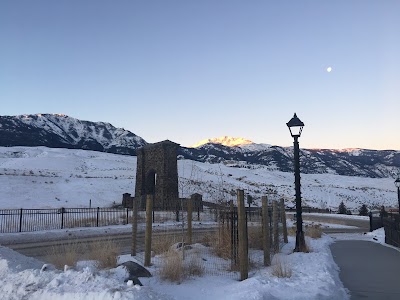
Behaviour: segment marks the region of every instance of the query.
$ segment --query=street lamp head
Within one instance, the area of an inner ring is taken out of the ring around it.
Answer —
[[[287,123],[286,123],[290,131],[292,137],[300,137],[301,134],[304,126],[304,124],[297,116],[295,112],[294,115],[292,119]]]
[[[394,182],[396,187],[399,188],[400,188],[400,177],[399,177],[394,181],[396,182]]]

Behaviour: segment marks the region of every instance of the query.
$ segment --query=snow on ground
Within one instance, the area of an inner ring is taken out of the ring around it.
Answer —
[[[130,286],[123,281],[127,276],[126,270],[122,266],[115,269],[101,271],[84,265],[63,271],[49,270],[40,271],[41,263],[25,257],[7,248],[0,247],[0,289],[3,299],[171,299],[238,299],[309,299],[345,299],[349,298],[338,276],[338,268],[334,262],[328,246],[334,240],[327,235],[320,239],[308,239],[312,253],[291,253],[294,246],[294,238],[290,237],[289,244],[284,246],[280,255],[292,272],[292,276],[288,278],[279,278],[272,275],[272,267],[264,267],[250,273],[250,278],[241,282],[234,279],[229,275],[193,277],[179,284],[162,281],[158,275],[161,259],[156,257],[152,259],[154,263],[150,270],[153,274],[153,278],[140,278],[144,286]],[[204,259],[212,259],[210,252],[205,251],[201,254]],[[120,257],[120,262],[126,261],[132,258],[128,255]]]
[[[0,147],[0,208],[49,208],[72,207],[88,207],[90,199],[93,207],[105,207],[121,203],[123,193],[135,193],[136,157],[112,154],[83,150],[57,149],[42,147]],[[276,171],[264,166],[245,165],[241,168],[231,167],[227,164],[212,164],[196,162],[188,160],[179,160],[178,164],[179,182],[179,193],[183,198],[195,192],[202,193],[205,201],[215,201],[219,199],[236,200],[235,189],[244,189],[246,193],[252,194],[256,204],[260,205],[260,197],[270,191],[276,191],[277,195],[270,195],[271,199],[284,197],[287,205],[293,206],[294,182],[293,174]],[[344,201],[347,207],[356,211],[364,202],[370,207],[393,206],[397,204],[396,191],[391,178],[378,179],[343,176],[328,174],[302,174],[302,192],[303,204],[316,207],[337,209],[340,202]]]

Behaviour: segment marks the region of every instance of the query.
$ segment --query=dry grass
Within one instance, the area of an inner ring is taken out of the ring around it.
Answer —
[[[67,244],[56,246],[52,246],[46,253],[46,261],[52,264],[59,269],[63,269],[65,265],[72,266],[76,265],[77,262],[82,259],[82,254],[84,251],[83,247],[80,243],[72,242]]]
[[[187,275],[188,276],[202,276],[204,273],[204,267],[199,257],[197,256],[191,256],[188,261],[188,262],[185,266],[185,272]]]
[[[163,280],[180,283],[184,280],[185,275],[183,262],[181,254],[175,251],[171,250],[164,254],[160,270],[159,271],[160,278]]]
[[[213,242],[212,241],[211,247],[213,247],[214,253],[219,257],[226,259],[230,259],[232,255],[231,235],[230,230],[226,226],[220,225]]]
[[[196,276],[202,276],[204,273],[204,268],[201,261],[198,256],[194,253],[190,256],[184,261],[182,257],[182,253],[174,250],[170,250],[164,254],[162,258],[162,263],[159,271],[159,275],[162,280],[166,280],[172,282],[181,283],[185,279],[189,277]]]
[[[249,248],[260,250],[263,250],[263,235],[262,226],[251,226],[253,227],[248,227],[248,244]]]
[[[296,236],[296,228],[297,227],[293,226],[291,227],[290,227],[286,230],[288,230],[288,235],[291,236]]]
[[[322,234],[322,229],[320,225],[318,224],[314,225],[311,225],[305,226],[306,230],[305,231],[305,235],[310,237],[313,238],[318,239],[316,238],[321,238]]]
[[[290,278],[292,275],[292,270],[286,259],[281,255],[275,255],[272,262],[272,275],[281,278]]]
[[[89,244],[89,250],[87,256],[89,260],[96,260],[98,263],[98,267],[102,269],[108,269],[117,267],[117,262],[118,254],[120,250],[117,244],[109,239],[105,241],[99,241]]]
[[[88,244],[84,244],[75,242],[71,242],[63,245],[51,247],[46,256],[46,261],[52,264],[59,269],[63,269],[65,265],[71,266],[75,266],[78,261],[83,260],[97,260],[97,266],[102,269],[113,268],[117,267],[117,259],[119,251],[119,247],[115,243],[110,240],[106,241],[100,241]]]
[[[179,241],[177,236],[157,235],[159,236],[153,236],[152,241],[152,250],[156,256],[157,255],[162,254],[169,251],[171,246]]]

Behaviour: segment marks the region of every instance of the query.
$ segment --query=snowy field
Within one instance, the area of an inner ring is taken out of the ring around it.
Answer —
[[[0,288],[3,299],[131,299],[244,299],[310,299],[349,299],[348,295],[339,279],[338,268],[334,262],[328,246],[335,240],[325,235],[320,239],[308,239],[307,241],[312,249],[312,253],[292,253],[294,246],[294,238],[290,236],[288,244],[284,246],[279,256],[284,265],[291,271],[292,275],[287,278],[280,278],[273,275],[273,266],[259,269],[250,273],[250,278],[241,282],[235,280],[230,276],[209,276],[205,275],[188,279],[179,284],[162,281],[158,275],[161,258],[157,257],[152,258],[153,265],[149,270],[154,276],[150,278],[140,278],[144,286],[134,286],[129,282],[125,283],[124,279],[128,277],[126,269],[122,266],[108,270],[98,270],[93,262],[84,261],[71,268],[67,268],[63,271],[54,270],[51,266],[47,266],[46,270],[42,269],[43,263],[23,256],[5,247],[0,247]],[[198,252],[202,259],[212,259],[212,254],[205,250]],[[119,258],[120,263],[133,259],[128,254]],[[206,248],[198,244],[199,249]]]
[[[81,150],[57,149],[42,147],[0,147],[0,187],[2,191],[0,198],[0,208],[49,208],[72,207],[88,207],[91,200],[92,207],[105,207],[121,203],[123,192],[134,194],[136,171],[136,157],[126,156]],[[263,166],[251,166],[240,168],[222,164],[212,164],[196,162],[188,160],[179,160],[178,164],[179,182],[179,194],[184,197],[196,192],[203,194],[203,200],[214,201],[219,199],[236,200],[235,189],[243,189],[255,198],[256,205],[260,203],[261,196],[268,192],[277,192],[271,198],[284,197],[287,205],[292,205],[294,190],[294,174],[270,170]],[[342,200],[348,208],[356,211],[364,202],[371,208],[377,208],[382,205],[395,206],[397,202],[396,192],[392,178],[377,179],[343,176],[328,174],[302,174],[302,190],[303,204],[315,207],[336,209]]]
[[[146,299],[187,299],[191,300],[234,299],[240,300],[287,299],[318,300],[322,299],[341,300],[350,298],[339,278],[339,269],[333,260],[329,245],[337,240],[364,240],[384,244],[384,233],[382,228],[371,233],[363,234],[333,234],[332,237],[325,235],[320,239],[306,239],[311,249],[311,253],[292,253],[294,246],[294,238],[289,236],[289,243],[284,246],[279,256],[284,265],[291,271],[292,275],[286,278],[280,278],[273,275],[273,266],[258,269],[250,272],[249,279],[240,282],[229,276],[209,276],[193,277],[185,280],[179,284],[161,280],[159,274],[161,258],[157,256],[152,258],[153,266],[149,268],[153,277],[140,279],[144,286],[136,286],[124,281],[129,275],[123,266],[107,270],[98,270],[92,261],[81,261],[76,266],[67,268],[63,270],[56,270],[49,265],[44,269],[44,263],[24,256],[5,247],[0,247],[0,287],[1,299],[36,299],[45,300],[72,299],[76,300],[99,299],[103,300]],[[88,230],[100,232],[105,229],[95,229],[73,230],[76,236],[88,234]],[[212,259],[213,255],[206,251],[200,251],[200,259]],[[133,259],[128,255],[119,256],[120,263]],[[56,230],[51,233],[62,238],[64,230]],[[38,236],[41,233],[30,233],[23,235]],[[119,230],[126,230],[120,225]]]

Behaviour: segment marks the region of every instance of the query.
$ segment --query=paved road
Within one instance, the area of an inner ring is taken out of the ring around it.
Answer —
[[[75,242],[88,244],[98,242],[107,241],[111,240],[117,244],[121,254],[129,254],[131,250],[132,238],[131,233],[127,234],[118,234],[89,237],[83,236],[68,240],[57,240],[32,242],[16,243],[11,244],[3,243],[2,245],[12,249],[24,255],[36,258],[45,261],[48,255],[48,251],[51,247],[56,246],[68,245]],[[193,238],[194,242],[198,241],[206,234],[214,232],[215,228],[193,228]],[[171,240],[172,240],[181,234],[181,230],[175,230],[153,231],[153,237],[162,236],[171,236]],[[138,232],[137,241],[137,251],[143,251],[144,243],[144,232]]]
[[[352,300],[364,299],[389,300],[396,300],[400,299],[400,252],[394,249],[375,243],[367,241],[349,241],[338,241],[332,244],[331,248],[334,259],[340,268],[340,278],[346,288],[350,290]]]

